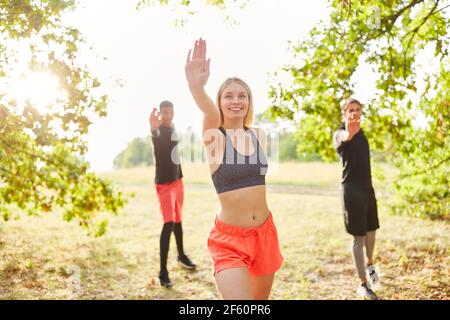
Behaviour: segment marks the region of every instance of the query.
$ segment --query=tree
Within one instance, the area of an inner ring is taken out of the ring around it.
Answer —
[[[83,40],[78,30],[64,25],[61,20],[63,12],[73,7],[75,1],[53,0],[49,1],[13,0],[0,0],[0,82],[7,83],[17,71],[16,67],[20,57],[29,54],[25,61],[30,72],[44,72],[57,77],[62,94],[47,104],[45,113],[31,101],[21,102],[11,96],[7,86],[0,86],[0,213],[4,220],[8,220],[14,205],[29,214],[51,211],[58,207],[64,211],[64,219],[68,220],[77,219],[81,226],[89,227],[98,235],[105,232],[106,221],[94,224],[95,212],[108,211],[117,214],[119,209],[125,205],[125,197],[121,191],[115,189],[108,181],[102,180],[89,170],[89,164],[82,159],[88,147],[82,137],[87,133],[93,116],[106,116],[107,97],[101,94],[100,82],[90,74],[86,67],[80,65],[78,58],[78,50]]]
[[[281,71],[291,75],[292,80],[290,86],[273,84],[270,94],[273,102],[269,112],[272,118],[284,118],[293,119],[296,113],[302,113],[302,124],[298,131],[301,150],[318,153],[325,159],[334,159],[336,154],[332,147],[332,132],[342,122],[339,107],[340,101],[354,94],[354,76],[362,65],[368,65],[377,76],[375,92],[365,107],[365,129],[373,149],[384,152],[388,160],[399,169],[400,174],[393,182],[396,192],[395,198],[391,204],[394,211],[434,218],[450,218],[449,194],[450,186],[450,60],[448,55],[450,22],[443,13],[449,6],[447,1],[400,0],[380,1],[335,1],[331,1],[332,9],[330,20],[313,28],[307,38],[292,47],[297,63],[284,66]],[[417,116],[426,120],[417,122]]]
[[[114,168],[129,168],[141,166],[148,166],[154,164],[153,151],[152,145],[150,141],[150,137],[144,138],[135,138],[128,144],[127,148],[117,155],[114,160]]]

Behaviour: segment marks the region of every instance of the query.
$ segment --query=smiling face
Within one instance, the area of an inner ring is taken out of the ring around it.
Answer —
[[[243,86],[237,83],[233,82],[226,86],[220,98],[220,104],[222,113],[224,117],[229,119],[244,118],[248,111],[249,105],[249,98],[247,92]]]
[[[244,126],[250,127],[251,125],[253,114],[252,97],[250,89],[242,80],[235,78],[230,78],[225,81],[218,92],[217,102],[221,111],[222,125],[225,120],[230,121],[242,120]]]

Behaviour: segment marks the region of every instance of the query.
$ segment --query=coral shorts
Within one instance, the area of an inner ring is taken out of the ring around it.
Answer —
[[[208,239],[208,248],[212,256],[214,267],[214,275],[224,269],[240,267],[247,267],[251,275],[265,275],[273,273],[279,269],[283,261],[283,258],[280,251],[276,227],[273,222],[272,213],[261,226],[248,228],[241,227],[224,224],[216,216],[215,224],[210,233]]]
[[[173,222],[177,223],[181,222],[182,216],[182,211],[184,195],[182,179],[179,179],[174,181],[166,183],[160,184],[156,184],[156,190],[157,194],[160,204],[160,210],[162,214],[164,223]]]

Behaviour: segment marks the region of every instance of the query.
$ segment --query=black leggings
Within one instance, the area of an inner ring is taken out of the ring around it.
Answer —
[[[160,274],[168,274],[167,267],[167,262],[168,254],[170,243],[170,239],[172,231],[174,232],[177,246],[178,253],[179,257],[184,255],[183,242],[183,234],[181,221],[180,223],[169,222],[164,224],[161,232],[160,239]]]

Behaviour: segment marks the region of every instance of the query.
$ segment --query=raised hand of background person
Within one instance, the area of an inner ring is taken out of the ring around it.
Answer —
[[[346,130],[348,132],[348,136],[346,140],[351,140],[356,133],[360,130],[360,116],[354,113],[347,118],[346,124],[345,122]]]
[[[159,129],[160,126],[162,122],[160,115],[160,112],[155,108],[153,108],[149,120],[150,126],[152,131]]]
[[[206,41],[201,38],[194,43],[194,48],[189,50],[186,62],[185,69],[186,78],[191,91],[196,91],[203,88],[207,82],[210,72],[210,59],[206,59]],[[192,51],[192,57],[190,56]]]

